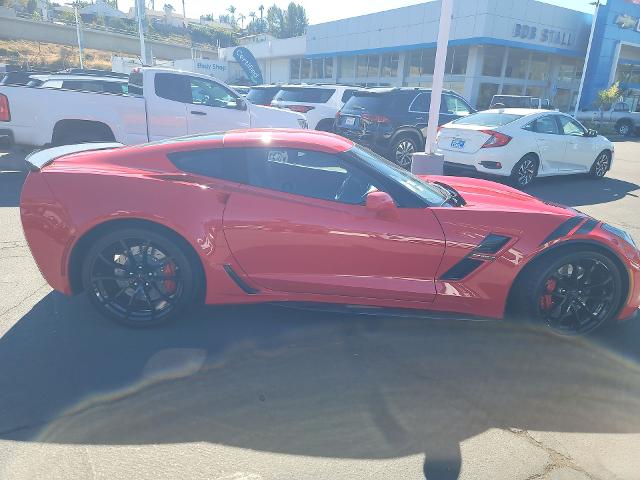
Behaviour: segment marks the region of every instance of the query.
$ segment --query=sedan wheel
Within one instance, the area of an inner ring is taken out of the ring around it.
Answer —
[[[396,144],[394,151],[394,162],[398,165],[406,169],[410,168],[412,161],[412,157],[417,149],[414,141],[408,138],[401,138]]]
[[[597,158],[592,167],[590,173],[594,176],[600,178],[604,177],[610,167],[610,155],[606,152],[602,152]]]
[[[526,156],[515,165],[511,175],[511,181],[513,185],[519,188],[523,188],[529,185],[533,181],[537,174],[538,166],[536,159],[531,156]]]
[[[83,267],[83,282],[90,299],[100,312],[117,321],[132,326],[140,327],[156,325],[165,321],[172,317],[193,299],[194,286],[191,267],[188,260],[177,245],[169,239],[154,232],[141,230],[129,230],[105,236],[91,248],[86,257]]]
[[[567,335],[582,335],[592,331],[615,318],[621,299],[622,283],[619,269],[608,257],[594,251],[583,251],[572,254],[557,255],[542,262],[529,272],[529,280],[520,286],[523,303],[529,307],[525,313],[531,320],[543,324],[556,333]]]

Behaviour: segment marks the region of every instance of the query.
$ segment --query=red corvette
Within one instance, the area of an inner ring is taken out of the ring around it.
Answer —
[[[501,184],[470,178],[442,177],[418,178],[344,138],[322,132],[285,130],[247,130],[169,140],[144,146],[124,147],[117,144],[94,144],[60,147],[34,153],[28,160],[32,168],[22,191],[21,214],[25,234],[38,267],[53,288],[68,295],[85,291],[99,311],[127,325],[151,325],[174,318],[192,303],[233,304],[260,302],[293,302],[375,310],[419,309],[461,317],[501,318],[511,311],[567,334],[586,333],[604,324],[634,315],[640,303],[640,255],[628,234],[570,209],[547,203]]]

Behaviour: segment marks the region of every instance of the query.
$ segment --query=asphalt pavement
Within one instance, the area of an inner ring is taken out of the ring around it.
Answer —
[[[640,321],[629,322],[587,338],[561,338],[521,324],[351,316],[264,306],[201,307],[174,324],[151,330],[132,330],[112,324],[95,313],[83,297],[68,298],[51,291],[34,264],[22,234],[17,204],[24,175],[17,155],[10,162],[0,154],[0,312],[0,479],[215,479],[220,480],[347,479],[479,479],[504,480],[640,479]],[[640,142],[616,142],[616,162],[605,180],[577,177],[540,180],[529,192],[552,201],[566,204],[626,229],[640,242]]]

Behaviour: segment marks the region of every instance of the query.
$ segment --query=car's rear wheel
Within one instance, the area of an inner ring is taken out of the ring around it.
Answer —
[[[126,325],[136,327],[148,327],[163,323],[175,318],[194,302],[196,290],[194,268],[178,243],[170,237],[151,230],[131,228],[111,232],[101,237],[88,250],[82,263],[82,278],[84,289],[90,300],[100,312],[109,318]]]
[[[545,326],[554,332],[565,335],[579,335],[586,334],[612,321],[618,312],[622,298],[623,283],[620,270],[614,261],[606,255],[590,249],[583,249],[569,253],[565,251],[550,255],[542,259],[529,270],[523,280],[517,287],[521,313],[527,319]]]
[[[617,123],[615,127],[616,131],[619,135],[626,136],[630,136],[633,132],[633,125],[630,121],[626,120],[622,120]]]
[[[391,154],[391,160],[399,166],[408,170],[411,168],[412,158],[413,154],[418,151],[418,143],[411,135],[401,135],[392,143]]]
[[[510,177],[510,183],[517,188],[524,188],[530,185],[536,177],[538,172],[538,160],[534,155],[528,154],[518,161],[512,170]]]
[[[606,174],[610,167],[611,157],[610,153],[606,151],[602,151],[598,156],[594,162],[590,170],[591,175],[597,178],[603,178]]]

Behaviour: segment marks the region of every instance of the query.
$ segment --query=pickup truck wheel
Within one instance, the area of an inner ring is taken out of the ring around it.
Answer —
[[[594,177],[599,178],[603,178],[609,169],[610,169],[611,157],[610,153],[606,151],[602,151],[598,156],[594,162],[590,170],[590,174]]]
[[[633,129],[633,125],[630,121],[626,120],[622,120],[617,123],[615,129],[616,127],[616,132],[620,135],[625,136],[629,136],[633,133],[634,127]]]

